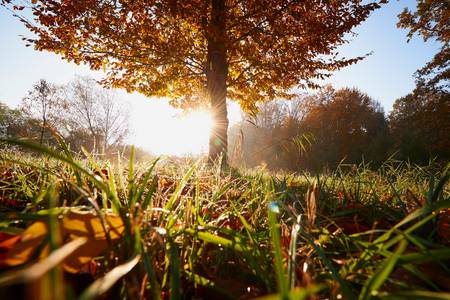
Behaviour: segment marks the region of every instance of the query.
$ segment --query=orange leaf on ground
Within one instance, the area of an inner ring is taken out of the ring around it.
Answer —
[[[119,240],[123,234],[124,230],[123,222],[119,216],[111,214],[105,214],[104,217],[105,222],[104,227],[99,216],[93,211],[81,211],[72,209],[63,213],[63,218],[59,220],[59,230],[61,237],[66,243],[80,237],[85,237],[89,241],[80,247],[64,260],[63,266],[66,271],[73,273],[80,271],[84,265],[88,263],[95,257],[99,255],[107,249],[110,245],[105,232],[105,228],[111,242]],[[42,221],[36,221],[25,230],[20,236],[14,237],[5,241],[0,244],[0,250],[4,242],[10,248],[2,247],[7,250],[4,256],[0,256],[0,265],[13,266],[22,264],[30,260],[44,241],[48,234],[48,227],[46,223]],[[41,252],[40,258],[46,257],[49,252],[49,248],[47,244]]]
[[[3,261],[0,261],[0,265],[14,266],[22,264],[29,260],[32,256],[35,251],[44,240],[48,234],[48,227],[46,223],[42,221],[37,221],[29,226],[20,236],[20,241],[12,247],[10,251],[7,252]]]

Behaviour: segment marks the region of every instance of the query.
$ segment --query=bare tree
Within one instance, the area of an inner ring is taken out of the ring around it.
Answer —
[[[127,108],[116,98],[114,93],[110,90],[104,90],[99,99],[99,112],[97,115],[99,122],[98,128],[103,138],[103,143],[104,151],[109,146],[114,146],[122,142],[128,133],[128,125],[129,113]]]
[[[40,134],[39,141],[41,145],[43,142],[46,129],[49,125],[53,125],[58,118],[59,113],[62,107],[61,105],[62,99],[60,93],[60,89],[55,85],[50,83],[43,79],[42,79],[33,85],[33,87],[22,100],[21,108],[29,117],[34,118],[40,121]]]
[[[258,108],[258,112],[256,116],[256,122],[255,122],[258,127],[269,128],[274,128],[280,126],[282,122],[284,114],[284,108],[281,102],[277,102],[268,102],[260,104]]]
[[[94,146],[92,151],[100,151],[103,155],[109,146],[114,146],[121,143],[128,133],[128,121],[129,115],[128,108],[118,99],[116,99],[115,93],[111,90],[101,88],[92,78],[86,77],[78,77],[66,86],[66,97],[67,108],[65,117],[68,130],[71,131],[83,129],[87,131],[91,136]]]

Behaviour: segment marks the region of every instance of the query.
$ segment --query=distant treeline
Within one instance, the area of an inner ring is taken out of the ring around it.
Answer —
[[[271,102],[260,105],[258,114],[246,115],[246,120],[230,128],[230,157],[232,164],[250,167],[265,165],[270,169],[291,171],[304,170],[317,170],[327,167],[333,169],[341,163],[356,164],[366,162],[376,167],[389,158],[408,161],[418,164],[425,164],[432,160],[448,162],[450,158],[450,97],[447,91],[440,89],[417,89],[410,94],[395,101],[392,111],[386,116],[379,103],[372,99],[366,94],[354,88],[344,88],[336,90],[329,85],[316,94],[303,96],[291,101]]]

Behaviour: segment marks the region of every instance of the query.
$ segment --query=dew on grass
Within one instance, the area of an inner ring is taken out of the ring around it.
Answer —
[[[161,235],[165,235],[166,233],[166,229],[161,227],[154,227],[154,229],[157,233]]]
[[[305,262],[304,261],[303,268],[303,273],[306,273],[308,269],[308,264]]]
[[[269,210],[273,212],[278,214],[279,212],[280,214],[280,209],[277,203],[275,202],[271,202],[269,205]]]

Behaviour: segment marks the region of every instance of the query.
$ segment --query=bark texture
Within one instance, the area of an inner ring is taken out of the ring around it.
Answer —
[[[211,110],[213,118],[213,127],[209,142],[209,159],[214,162],[222,156],[222,164],[227,164],[227,139],[228,121],[226,101],[227,93],[227,87],[226,82],[228,73],[228,69],[226,45],[226,21],[225,0],[212,0],[211,7],[211,15],[209,27],[208,38],[207,76],[207,89],[210,100]]]

